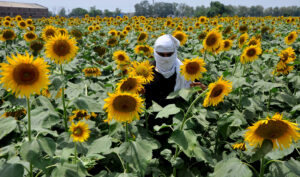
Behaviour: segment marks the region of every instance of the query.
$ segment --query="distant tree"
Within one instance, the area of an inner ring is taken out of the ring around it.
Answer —
[[[203,4],[202,6],[198,6],[196,7],[194,12],[194,16],[198,17],[202,16],[206,16],[208,10]]]
[[[60,16],[65,17],[66,15],[66,10],[63,6],[63,8],[61,8],[58,14]]]
[[[92,17],[96,17],[97,15],[101,16],[103,14],[101,10],[97,9],[96,10],[96,6],[92,6],[91,8],[90,6],[90,11],[87,13]]]
[[[116,8],[114,12],[115,16],[120,16],[121,14],[121,9],[117,8]]]
[[[157,2],[159,3],[155,3],[153,8],[153,12],[154,16],[165,17],[175,15],[175,12],[177,8],[176,8],[178,4],[167,3],[163,2]]]
[[[150,3],[146,0],[143,0],[145,1],[141,1],[140,3],[135,4],[135,15],[138,16],[143,16],[141,15],[148,16],[152,16],[153,14],[153,6],[149,4]]]
[[[213,1],[210,3],[210,7],[207,13],[207,16],[211,17],[221,14],[219,15],[223,15],[226,12],[225,5],[217,1]]]
[[[105,9],[104,12],[104,16],[109,17],[113,17],[114,15],[115,14],[107,9]]]
[[[238,10],[237,15],[241,17],[242,16],[249,16],[249,8],[245,6],[238,6]]]
[[[88,14],[88,11],[86,9],[80,8],[74,8],[76,9],[72,9],[71,13],[68,15],[71,17],[84,17],[85,14]]]

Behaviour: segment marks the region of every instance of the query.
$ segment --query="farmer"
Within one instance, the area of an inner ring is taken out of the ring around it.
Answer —
[[[175,102],[175,100],[169,99],[165,99],[171,92],[179,90],[185,88],[189,88],[195,86],[200,86],[203,90],[206,89],[206,86],[199,82],[191,82],[186,80],[180,73],[180,66],[182,63],[177,57],[177,50],[180,44],[180,43],[176,38],[169,34],[161,36],[155,41],[154,48],[154,56],[155,60],[151,64],[155,66],[154,73],[154,80],[145,86],[145,96],[146,108],[148,108],[152,105],[152,101],[156,102],[163,107],[167,105]]]

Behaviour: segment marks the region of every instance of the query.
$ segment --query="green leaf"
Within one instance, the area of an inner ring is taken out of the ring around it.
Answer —
[[[89,147],[88,152],[89,154],[102,153],[106,153],[110,151],[110,148],[112,144],[111,139],[108,135],[105,136],[95,140]]]
[[[268,158],[275,160],[280,159],[290,154],[294,151],[294,147],[292,144],[290,147],[286,149],[287,148],[283,148],[282,150],[278,148],[274,150],[273,150],[266,155],[266,157],[270,157]]]
[[[41,137],[43,138],[38,138],[38,140],[37,141],[41,149],[49,155],[51,156],[55,156],[54,155],[56,148],[56,144],[53,139],[52,139],[48,137]]]
[[[119,152],[122,158],[127,162],[131,164],[132,164],[136,171],[142,174],[142,176],[144,176],[148,165],[152,157],[152,154],[153,146],[145,140],[139,140],[135,141],[132,141],[123,143],[119,148]]]
[[[292,158],[288,161],[283,163],[285,164],[284,165],[290,169],[293,173],[299,176],[300,176],[300,171],[299,166],[300,168],[300,162]]]
[[[159,112],[158,113],[156,117],[157,118],[167,118],[171,115],[172,115],[176,114],[180,112],[180,108],[176,107],[176,105],[174,104],[170,104],[166,106]]]
[[[20,164],[11,164],[8,163],[4,164],[0,170],[0,175],[3,177],[23,177],[24,171],[24,167]]]
[[[212,163],[211,155],[209,151],[203,147],[200,146],[197,140],[197,137],[193,131],[191,130],[183,131],[177,130],[173,132],[169,140],[170,143],[176,143],[183,151],[188,157],[194,157],[199,161],[203,161],[207,162]]]
[[[10,133],[16,128],[17,124],[16,120],[12,118],[1,118],[0,121],[0,140],[8,134]]]
[[[252,172],[247,165],[243,164],[239,159],[235,158],[229,158],[231,159],[226,159],[221,161],[217,163],[214,169],[214,174],[213,172],[212,177],[252,177]]]
[[[262,144],[260,148],[258,149],[257,150],[253,156],[251,158],[251,162],[254,162],[262,158],[267,154],[272,151],[273,147],[273,145],[272,141],[271,141],[267,139],[265,139]]]
[[[83,163],[78,162],[77,164],[73,164],[65,163],[59,165],[55,168],[54,169],[51,174],[51,177],[84,177],[89,176],[85,168],[82,164]]]
[[[264,176],[269,177],[298,177],[300,176],[295,174],[286,166],[285,165],[285,161],[284,163],[282,162],[273,162],[269,167],[269,173]],[[299,169],[299,166],[298,167]]]
[[[269,91],[274,88],[280,87],[284,87],[286,86],[280,83],[264,82],[266,81],[261,80],[255,83],[254,84],[254,93],[257,93],[258,91],[263,92]]]
[[[83,109],[88,111],[89,112],[101,112],[103,108],[103,104],[102,103],[104,102],[99,102],[89,97],[83,96],[82,96],[78,98],[74,101],[74,105],[79,109]]]
[[[300,104],[299,104],[295,106],[294,106],[291,111],[292,112],[300,111]]]

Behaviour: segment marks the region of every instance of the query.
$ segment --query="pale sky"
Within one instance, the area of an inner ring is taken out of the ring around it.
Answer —
[[[49,11],[57,11],[63,7],[70,10],[74,8],[80,7],[88,10],[92,6],[96,6],[96,8],[101,10],[108,9],[113,11],[117,8],[120,8],[122,12],[134,12],[134,5],[142,1],[143,0],[0,0],[1,1],[21,2],[30,3],[36,3],[48,7]],[[224,4],[227,5],[231,4],[236,6],[240,5],[247,6],[257,5],[261,5],[265,8],[279,6],[277,7],[286,6],[300,6],[300,0],[220,0],[218,1]],[[194,7],[203,5],[207,7],[211,1],[216,1],[218,0],[154,0],[155,2],[171,2],[184,3],[190,6]],[[154,1],[152,0],[148,0],[149,4]]]

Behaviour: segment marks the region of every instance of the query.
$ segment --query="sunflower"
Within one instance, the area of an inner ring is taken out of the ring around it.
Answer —
[[[129,57],[126,53],[125,51],[119,50],[113,53],[113,58],[118,65],[123,64],[129,63],[130,61]]]
[[[118,40],[116,38],[112,37],[113,38],[109,38],[107,41],[107,45],[111,47],[113,47],[117,45],[118,44]]]
[[[73,121],[70,128],[71,134],[72,139],[73,137],[73,142],[83,142],[87,140],[89,138],[90,134],[90,130],[88,128],[88,124],[87,124],[83,122],[80,121],[76,124],[73,123]]]
[[[2,31],[2,34],[0,34],[0,40],[4,41],[13,40],[16,38],[16,35],[14,31],[10,29],[6,29]]]
[[[118,84],[117,82],[117,86],[116,91],[119,92],[124,92],[137,93],[143,89],[142,83],[143,85],[143,79],[139,76],[131,76],[133,77],[129,77],[122,79]]]
[[[83,120],[85,118],[86,120],[90,119],[91,116],[87,114],[89,113],[85,110],[74,110],[76,111],[72,111],[73,115],[69,117],[69,121],[71,122],[75,119],[76,120]]]
[[[205,67],[204,67],[206,64],[202,58],[195,58],[193,59],[186,59],[183,61],[183,65],[180,66],[180,73],[184,76],[186,80],[195,81],[193,80],[199,79],[203,77],[202,74],[203,73],[207,71]]]
[[[77,39],[75,40],[79,40],[82,39],[83,34],[82,33],[81,31],[77,29],[73,29],[71,32],[71,35]]]
[[[24,34],[24,39],[28,42],[30,42],[36,40],[38,36],[33,32],[30,31]]]
[[[205,31],[203,32],[202,32],[197,36],[199,37],[197,37],[199,41],[203,40],[203,38],[204,40],[207,34]]]
[[[199,16],[199,21],[202,25],[203,24],[207,22],[207,17],[202,16],[200,18]]]
[[[44,88],[41,92],[41,95],[45,97],[50,98],[51,96],[50,92],[48,88]]]
[[[114,29],[111,30],[107,33],[114,37],[116,37],[118,33],[119,32]]]
[[[26,22],[27,25],[29,26],[33,25],[33,20],[31,19],[27,19]]]
[[[68,31],[64,28],[60,28],[56,30],[58,31],[57,32],[63,35],[68,35]]]
[[[141,76],[143,80],[143,83],[150,83],[154,78],[153,74],[154,76],[153,70],[154,66],[150,65],[149,60],[142,62],[135,62],[137,61],[132,62],[132,66],[133,67],[129,68],[129,75],[132,76]]]
[[[287,65],[287,64],[280,61],[277,63],[275,70],[271,73],[274,75],[278,75],[277,76],[282,74],[285,75],[289,74],[294,68],[294,66]]]
[[[43,42],[39,40],[34,40],[36,41],[31,41],[29,46],[32,51],[37,53],[42,50],[44,46]]]
[[[23,97],[24,96],[28,98],[31,94],[35,93],[39,94],[41,89],[46,88],[49,84],[49,74],[48,76],[49,71],[47,68],[49,67],[43,58],[38,58],[33,61],[33,56],[30,56],[27,52],[26,55],[17,54],[17,56],[13,55],[12,54],[12,58],[7,57],[8,64],[6,63],[1,63],[0,65],[1,71],[0,75],[2,76],[0,79],[0,83],[3,83],[3,87],[8,90],[11,90],[17,96]]]
[[[103,108],[105,109],[108,114],[107,122],[108,121],[112,121],[110,120],[114,119],[119,122],[127,122],[129,123],[136,119],[139,119],[139,115],[142,111],[143,105],[143,99],[141,98],[136,94],[134,94],[126,92],[117,92],[112,94],[108,93],[109,97],[103,100],[107,103],[105,103]]]
[[[106,52],[106,48],[102,46],[97,46],[93,48],[94,52],[96,52],[100,58],[101,57],[104,56]]]
[[[135,53],[138,54],[142,54],[148,56],[148,57],[153,54],[153,48],[148,45],[137,45],[134,50],[135,50]]]
[[[239,30],[241,33],[245,33],[249,30],[248,29],[247,25],[243,25],[239,26]]]
[[[222,42],[222,36],[217,30],[213,30],[209,32],[206,36],[203,42],[204,49],[210,52],[212,52],[218,48],[219,48]]]
[[[24,29],[28,28],[27,27],[27,26],[26,22],[22,20],[23,21],[19,21],[18,24],[19,28]]]
[[[293,31],[289,33],[288,36],[286,36],[284,40],[286,41],[284,42],[288,45],[292,45],[290,44],[294,43],[298,36],[296,31]]]
[[[224,43],[223,50],[225,51],[229,51],[231,48],[233,43],[232,40],[228,39],[227,39],[222,42]]]
[[[248,130],[245,134],[245,141],[250,142],[248,143],[252,146],[261,146],[263,141],[263,140],[267,139],[272,141],[273,145],[273,149],[278,148],[282,149],[282,147],[287,148],[292,144],[293,139],[296,143],[300,138],[300,133],[298,132],[300,128],[298,128],[296,123],[293,123],[287,120],[283,120],[282,118],[282,114],[277,113],[271,118],[268,117],[264,120],[260,120],[255,123],[251,126],[247,128]]]
[[[87,67],[89,68],[84,68],[83,71],[84,72],[86,77],[90,77],[95,76],[93,77],[101,76],[102,73],[101,72],[99,68],[95,67]]]
[[[17,120],[19,120],[24,117],[27,113],[26,109],[25,109],[22,107],[18,106],[10,109],[5,110],[5,113],[0,117],[6,117],[4,118],[13,117]]]
[[[240,59],[241,63],[246,64],[244,63],[252,62],[258,58],[258,54],[259,56],[262,52],[261,48],[258,46],[251,46],[253,45],[250,46],[245,48],[242,54]]]
[[[244,151],[248,148],[246,148],[246,144],[244,143],[234,143],[236,144],[232,145],[232,148],[235,149],[239,149],[243,151]]]
[[[89,26],[88,29],[89,32],[93,32],[94,30],[94,26]]]
[[[73,38],[69,38],[68,36],[59,34],[49,40],[47,42],[45,46],[46,50],[45,52],[46,56],[50,58],[55,61],[55,63],[59,64],[64,63],[70,62],[76,55],[78,48],[76,45],[77,41]]]
[[[261,46],[261,44],[260,39],[255,38],[257,37],[253,37],[249,40],[248,45],[248,46],[253,45]]]
[[[244,33],[244,34],[240,36],[238,41],[239,45],[239,48],[242,48],[243,46],[247,41],[249,37],[250,36],[246,33]]]
[[[174,37],[179,40],[181,46],[182,45],[183,45],[187,42],[188,36],[187,34],[181,31],[174,31],[173,34]]]
[[[221,102],[223,102],[224,96],[227,96],[232,90],[232,84],[230,81],[222,80],[223,76],[221,76],[218,81],[214,82],[215,83],[210,83],[208,87],[209,91],[206,93],[206,97],[204,100],[203,106],[205,107],[210,106],[210,105],[215,106]]]
[[[141,32],[138,37],[137,40],[138,43],[144,43],[146,41],[148,37],[148,33],[146,32]]]
[[[43,37],[44,41],[46,41],[53,37],[57,34],[56,28],[53,26],[46,26],[43,30],[42,35],[42,39]]]
[[[6,20],[6,21],[3,22],[4,27],[10,27],[11,22]]]

